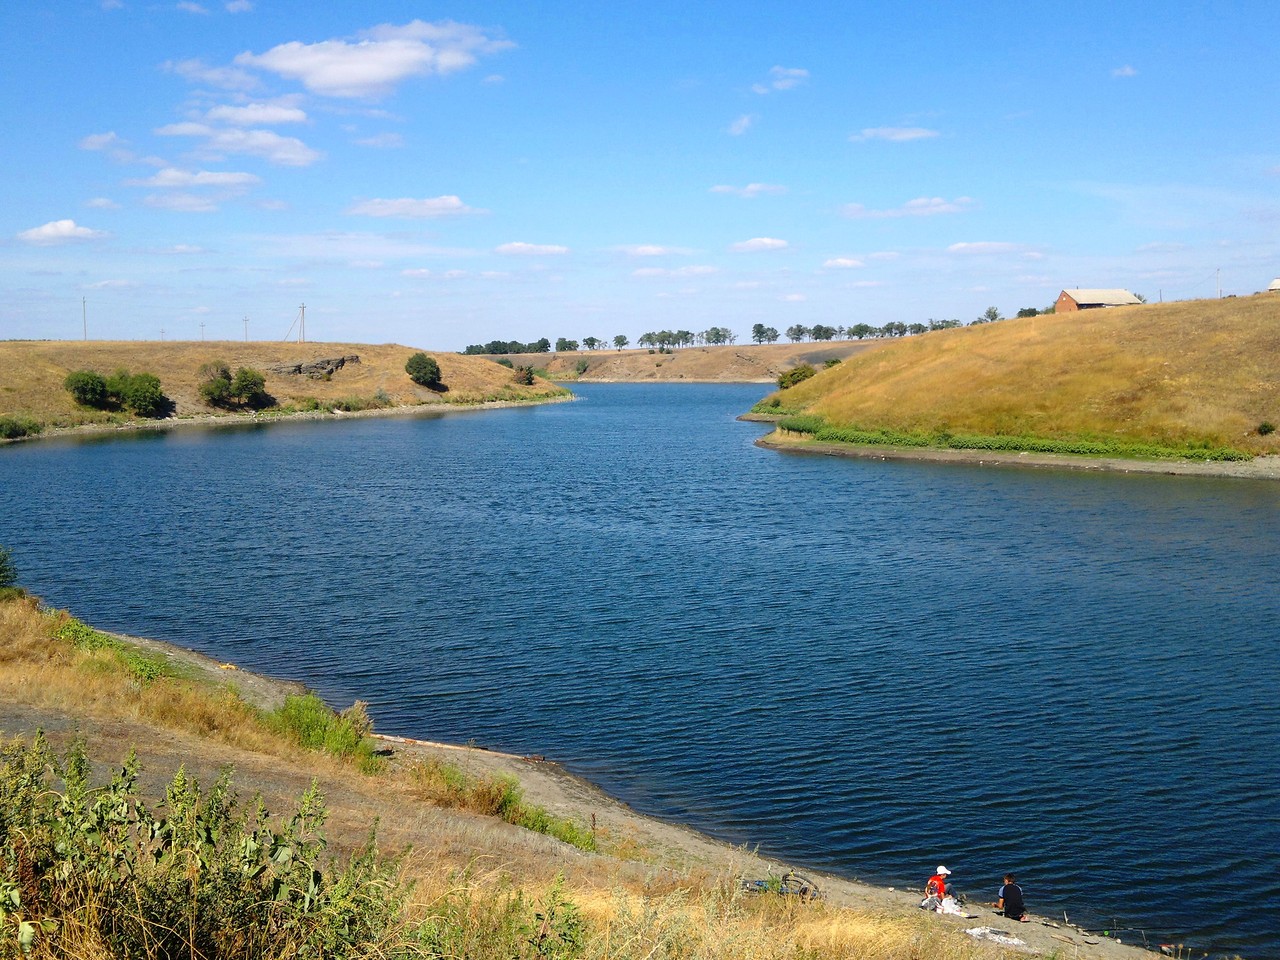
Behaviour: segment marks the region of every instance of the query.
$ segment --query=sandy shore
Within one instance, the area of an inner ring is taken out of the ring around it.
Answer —
[[[377,735],[397,765],[432,755],[455,762],[474,775],[507,774],[518,778],[527,799],[556,815],[592,824],[614,837],[627,838],[652,852],[660,864],[678,871],[700,870],[752,878],[764,878],[794,869],[814,881],[830,904],[879,914],[919,916],[920,893],[833,876],[759,855],[756,851],[724,843],[679,824],[644,815],[555,763],[553,758],[520,756],[482,748],[396,736]],[[966,877],[962,864],[953,864],[958,888],[967,892],[972,900],[964,917],[929,915],[939,922],[964,930],[986,928],[1015,937],[1022,943],[1009,949],[1028,954],[1123,960],[1150,959],[1152,952],[1069,925],[1061,918],[1034,917],[1031,923],[1010,923],[985,904],[998,882]],[[286,695],[305,691],[301,683],[263,676],[194,651],[159,641],[117,634],[118,639],[169,659],[186,675],[213,684],[231,684],[243,698],[266,710],[281,704]],[[0,730],[49,722],[18,705],[0,706]],[[933,863],[921,864],[921,881],[932,869]]]
[[[845,457],[886,461],[919,461],[999,467],[1012,467],[1099,472],[1280,480],[1280,456],[1260,456],[1247,461],[1141,460],[1042,453],[936,449],[826,443],[808,440],[782,440],[771,434],[756,440],[757,446],[789,453]],[[760,423],[770,418],[743,417]]]

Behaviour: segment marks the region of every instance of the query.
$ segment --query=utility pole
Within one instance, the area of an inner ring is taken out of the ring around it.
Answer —
[[[305,333],[305,303],[300,305],[299,326],[299,335],[298,342],[302,343],[306,342]]]
[[[87,342],[87,298],[82,297],[82,317],[83,339]]]
[[[160,330],[160,341],[163,342],[165,338],[165,331],[163,327]]]
[[[1217,296],[1220,300],[1222,295],[1221,289],[1220,278],[1220,268],[1217,268],[1216,273]]]
[[[201,332],[201,341],[203,342],[205,338],[204,334],[205,324],[202,320],[199,325]]]
[[[249,319],[246,314],[243,320],[244,326],[244,338],[245,342],[248,342],[248,327]]]

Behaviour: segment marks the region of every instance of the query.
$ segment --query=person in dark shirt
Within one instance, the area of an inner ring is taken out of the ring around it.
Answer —
[[[998,910],[1002,911],[1004,916],[1009,919],[1023,922],[1027,922],[1023,893],[1013,874],[1005,874],[1004,882],[999,891],[998,900],[992,905]]]

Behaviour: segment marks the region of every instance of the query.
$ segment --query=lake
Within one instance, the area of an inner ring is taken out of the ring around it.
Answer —
[[[365,698],[380,731],[546,755],[643,811],[808,866],[885,885],[918,887],[940,862],[970,898],[992,901],[1004,871],[1018,873],[1032,911],[1119,932],[1125,942],[1182,942],[1204,951],[1280,957],[1280,870],[1280,483],[1084,473],[782,455],[752,445],[767,428],[734,420],[767,390],[760,385],[576,385],[575,403],[442,416],[285,423],[18,444],[0,450],[0,543],[11,548],[27,588],[97,626],[187,645],[254,670],[302,680],[340,707]]]

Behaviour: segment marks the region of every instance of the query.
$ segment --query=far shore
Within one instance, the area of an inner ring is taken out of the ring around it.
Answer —
[[[1270,480],[1280,480],[1280,455],[1265,455],[1246,461],[1151,460],[1028,452],[1011,452],[844,444],[806,440],[780,439],[776,431],[754,441],[758,447],[789,453],[890,461],[917,461],[999,467],[1013,467],[1113,473],[1148,474]],[[745,415],[739,419],[757,422],[770,422],[775,418],[756,415]]]
[[[86,423],[63,427],[47,428],[38,433],[0,443],[16,443],[68,437],[179,429],[191,426],[238,426],[314,420],[340,420],[402,416],[407,417],[471,412],[524,407],[575,401],[577,397],[570,394],[519,401],[506,400],[471,403],[433,403],[375,408],[357,411],[343,411],[335,409],[281,413],[236,413],[220,414],[210,413],[152,420],[134,419],[121,423]]]
[[[766,856],[756,850],[717,840],[684,825],[641,814],[549,758],[506,753],[470,744],[462,745],[387,734],[373,734],[401,763],[431,757],[462,763],[470,773],[515,776],[527,798],[556,815],[598,825],[614,835],[631,838],[655,854],[658,862],[679,870],[704,868],[723,874],[761,878],[794,870],[816,882],[826,900],[837,906],[884,915],[918,916],[921,893],[912,888],[882,886],[827,874]],[[959,886],[970,894],[965,916],[928,915],[958,930],[984,928],[1017,938],[1022,945],[1005,945],[1005,949],[1028,955],[1059,956],[1069,949],[1072,957],[1093,960],[1148,960],[1158,954],[1081,928],[1067,922],[1031,912],[1031,923],[1008,922],[988,905],[999,879],[965,877],[961,868]],[[188,676],[215,684],[231,683],[241,696],[267,710],[282,703],[286,695],[307,691],[300,682],[267,677],[175,644],[121,634],[112,634],[125,643],[137,645],[181,665]],[[933,864],[921,864],[921,885]],[[0,706],[0,728],[5,728],[5,709]]]

